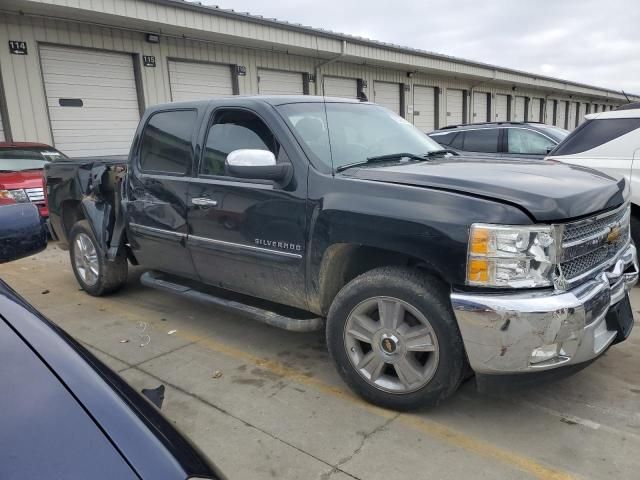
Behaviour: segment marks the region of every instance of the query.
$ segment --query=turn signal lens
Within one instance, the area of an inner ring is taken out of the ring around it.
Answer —
[[[470,254],[485,255],[488,253],[489,233],[487,229],[480,228],[476,228],[471,230],[470,246]]]
[[[487,283],[489,278],[489,264],[488,260],[484,259],[470,259],[467,274],[469,282],[474,284],[481,283]]]

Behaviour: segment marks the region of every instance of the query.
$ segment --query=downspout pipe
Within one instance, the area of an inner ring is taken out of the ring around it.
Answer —
[[[315,89],[315,94],[319,95],[320,88],[319,86],[320,82],[319,77],[319,72],[320,68],[336,61],[340,59],[346,55],[346,47],[347,43],[346,40],[343,40],[341,46],[341,53],[318,64],[314,66]]]

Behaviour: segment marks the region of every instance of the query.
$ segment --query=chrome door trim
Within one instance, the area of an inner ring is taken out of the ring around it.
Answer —
[[[230,242],[203,237],[193,235],[189,235],[187,240],[188,244],[190,241],[235,248],[248,251],[266,253],[284,257],[300,259],[302,258],[302,254],[280,251],[249,245]]]
[[[166,238],[167,236],[176,238],[179,240],[185,239],[187,235],[182,233],[164,229],[152,227],[131,222],[127,225],[133,230],[143,234],[147,233],[153,236],[162,238]]]

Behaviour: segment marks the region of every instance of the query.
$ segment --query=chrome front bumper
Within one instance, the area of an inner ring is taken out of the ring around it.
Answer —
[[[567,291],[550,290],[533,293],[494,294],[488,293],[452,293],[451,299],[471,367],[476,373],[493,374],[507,374],[531,372],[552,369],[560,366],[582,363],[598,357],[616,339],[617,331],[609,330],[605,318],[610,307],[621,301],[638,280],[638,264],[636,248],[630,244],[613,267],[579,286]]]

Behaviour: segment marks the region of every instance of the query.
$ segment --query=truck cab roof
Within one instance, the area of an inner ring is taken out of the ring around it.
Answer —
[[[272,95],[266,96],[252,95],[250,96],[236,96],[222,97],[211,99],[168,103],[155,105],[147,110],[150,112],[164,110],[168,108],[197,107],[203,107],[212,104],[226,103],[231,102],[238,105],[246,105],[260,103],[275,106],[294,103],[320,103],[324,102],[331,103],[341,103],[368,104],[372,102],[364,102],[354,99],[335,97],[328,97],[309,95]]]

